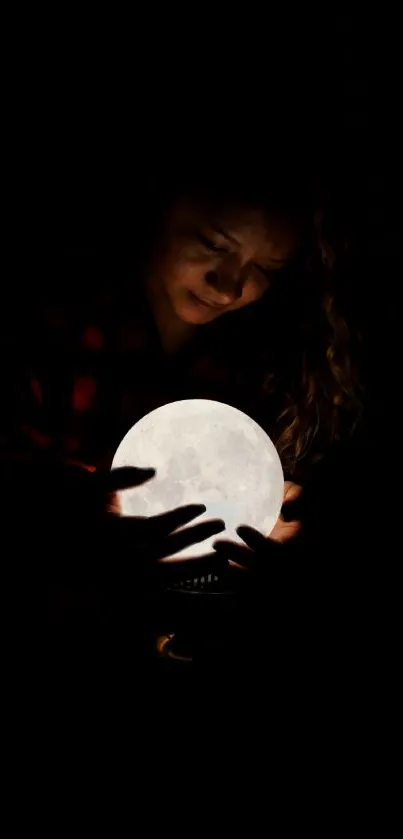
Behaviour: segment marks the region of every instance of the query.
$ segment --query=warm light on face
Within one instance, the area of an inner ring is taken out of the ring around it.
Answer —
[[[175,313],[183,322],[195,326],[211,322],[226,312],[234,311],[259,301],[270,285],[274,274],[283,268],[293,255],[299,240],[299,231],[290,222],[252,207],[224,205],[220,209],[195,201],[180,200],[171,208],[158,252],[150,272],[151,282],[159,284]]]
[[[153,516],[186,504],[203,503],[208,509],[191,524],[217,517],[225,520],[226,531],[181,551],[176,557],[200,556],[210,552],[213,542],[218,538],[228,538],[241,542],[234,529],[241,524],[248,524],[268,537],[277,520],[283,503],[284,479],[280,460],[272,441],[258,424],[247,415],[229,405],[215,401],[194,399],[169,403],[149,413],[131,428],[120,444],[113,460],[112,469],[125,466],[152,467],[157,470],[156,476],[143,486],[119,492],[118,499],[122,515],[141,516]]]

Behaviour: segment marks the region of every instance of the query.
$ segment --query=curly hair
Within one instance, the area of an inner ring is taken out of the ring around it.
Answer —
[[[361,335],[357,325],[348,324],[347,311],[351,308],[352,290],[351,275],[348,269],[349,242],[339,235],[339,242],[332,242],[325,211],[315,212],[312,238],[304,259],[288,277],[282,276],[272,294],[268,296],[267,316],[270,309],[270,339],[265,355],[270,370],[263,378],[263,397],[274,401],[276,420],[272,431],[274,440],[285,470],[291,474],[305,461],[314,462],[322,457],[333,442],[347,440],[356,428],[363,410],[363,389],[359,374],[359,362]],[[287,353],[284,359],[284,336],[287,336]]]
[[[262,373],[262,420],[265,425],[265,411],[276,419],[270,430],[286,472],[292,474],[301,463],[319,459],[334,441],[347,439],[355,429],[362,410],[362,389],[359,382],[357,361],[360,338],[358,331],[347,324],[352,285],[348,267],[348,241],[340,214],[319,185],[318,178],[300,164],[279,166],[265,175],[258,162],[233,176],[231,169],[217,173],[192,169],[183,182],[175,169],[170,186],[165,183],[163,189],[166,207],[181,193],[217,206],[230,203],[260,207],[269,214],[301,228],[301,248],[292,267],[278,271],[262,300],[230,317],[241,326],[251,325],[250,339],[256,349],[257,339]],[[253,310],[249,319],[248,308]]]

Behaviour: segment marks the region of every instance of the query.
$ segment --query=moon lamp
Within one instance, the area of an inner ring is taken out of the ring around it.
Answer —
[[[202,399],[189,399],[166,404],[147,414],[129,430],[119,445],[113,460],[112,469],[128,466],[156,468],[156,475],[143,485],[118,492],[118,502],[121,516],[155,516],[183,505],[201,503],[206,505],[206,511],[185,527],[213,518],[225,520],[226,530],[177,553],[174,559],[201,556],[212,552],[213,542],[219,537],[243,544],[234,528],[245,523],[268,537],[278,519],[283,501],[284,477],[280,459],[272,441],[262,428],[248,415],[225,403]]]

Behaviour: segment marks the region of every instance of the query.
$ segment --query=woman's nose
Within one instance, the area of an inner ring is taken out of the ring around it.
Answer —
[[[225,272],[215,271],[209,271],[205,276],[205,281],[215,292],[215,303],[223,305],[228,305],[234,302],[242,296],[242,283],[239,277],[236,277]]]

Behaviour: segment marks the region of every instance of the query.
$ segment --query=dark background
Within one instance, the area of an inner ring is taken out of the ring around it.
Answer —
[[[122,266],[133,265],[145,234],[151,193],[176,166],[220,165],[232,160],[236,177],[240,159],[260,157],[274,167],[273,147],[282,142],[289,156],[318,160],[337,213],[352,233],[353,245],[350,273],[355,320],[364,330],[363,374],[367,392],[366,417],[352,456],[360,459],[359,476],[349,487],[362,486],[354,501],[359,505],[370,484],[379,484],[384,512],[393,493],[386,489],[396,474],[399,448],[396,421],[398,390],[397,304],[399,261],[399,180],[398,39],[394,20],[371,12],[344,14],[335,11],[290,13],[272,9],[225,21],[197,12],[194,20],[158,17],[153,26],[145,19],[106,42],[95,35],[101,22],[96,22],[90,42],[75,30],[74,51],[58,81],[50,106],[51,126],[45,152],[53,175],[48,199],[43,206],[43,188],[31,193],[38,201],[31,218],[36,231],[43,207],[46,215],[35,239],[30,268],[34,278],[30,293],[48,288],[51,295],[87,294],[91,286]],[[78,271],[72,272],[65,266],[75,258]],[[376,504],[373,495],[362,504]],[[71,287],[76,273],[77,289]]]
[[[218,167],[226,154],[237,160],[238,149],[247,147],[252,155],[256,137],[260,150],[273,134],[284,133],[292,153],[304,146],[323,161],[337,206],[343,210],[354,233],[354,254],[351,269],[357,320],[364,326],[364,376],[367,394],[365,419],[352,445],[325,470],[326,492],[319,493],[315,516],[326,537],[327,509],[340,509],[340,528],[322,543],[323,563],[335,563],[338,589],[353,592],[362,620],[377,619],[368,628],[367,640],[374,637],[374,627],[386,622],[388,638],[392,638],[398,542],[399,410],[400,383],[398,342],[399,230],[399,156],[397,59],[399,47],[395,21],[377,16],[327,13],[270,14],[266,17],[224,21],[222,27],[200,8],[190,20],[170,20],[139,21],[127,28],[121,20],[116,34],[100,35],[98,20],[89,29],[73,21],[74,39],[67,45],[55,39],[53,50],[62,52],[61,71],[53,78],[53,63],[46,66],[46,84],[38,92],[21,163],[27,171],[24,202],[28,224],[27,244],[16,252],[5,296],[21,306],[19,276],[27,286],[26,302],[35,294],[79,297],[118,264],[130,264],[147,217],[149,183],[158,186],[162,172],[187,157],[191,164],[208,154]],[[75,288],[66,267],[73,253],[78,265]]]

